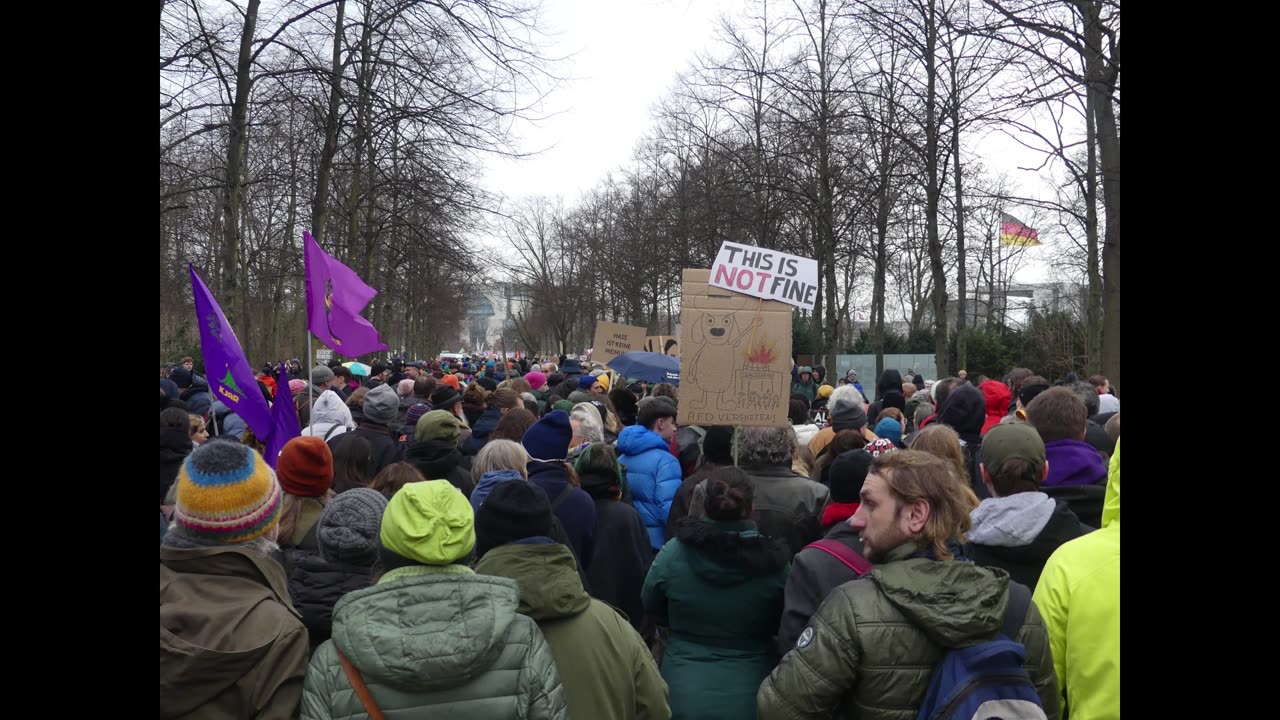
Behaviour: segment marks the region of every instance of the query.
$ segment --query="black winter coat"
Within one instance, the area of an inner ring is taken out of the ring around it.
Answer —
[[[1106,480],[1094,485],[1052,486],[1041,486],[1040,491],[1057,500],[1064,501],[1070,509],[1084,525],[1094,528],[1100,528],[1106,489]]]
[[[160,460],[159,473],[159,504],[164,504],[165,497],[176,478],[183,462],[193,449],[193,444],[187,431],[182,429],[163,426],[160,430],[159,443]]]
[[[362,421],[355,430],[333,436],[328,442],[331,451],[336,451],[341,444],[353,436],[365,438],[370,444],[371,451],[367,477],[372,478],[387,466],[399,461],[403,458],[403,450],[401,445],[386,425],[366,421]]]
[[[458,447],[448,441],[428,440],[410,442],[404,456],[404,460],[414,465],[427,480],[445,479],[469,497],[474,488],[470,472],[462,467],[463,456]]]
[[[350,592],[372,586],[374,582],[374,566],[364,567],[327,562],[320,556],[315,539],[316,525],[311,530],[297,547],[282,548],[277,558],[286,571],[290,599],[295,609],[299,612],[308,631],[310,648],[313,652],[318,646],[331,637],[333,609],[339,599]]]
[[[836,588],[859,577],[853,570],[824,550],[810,548],[801,550],[792,560],[792,568],[784,593],[784,607],[777,636],[777,645],[780,657],[793,649],[800,635],[827,596]],[[864,550],[857,531],[846,522],[835,523],[824,539],[835,540],[861,555]]]
[[[635,508],[615,498],[618,491],[617,477],[602,477],[585,472],[581,477],[582,489],[594,498],[596,513],[595,537],[588,575],[592,596],[624,612],[633,626],[644,637],[648,638],[651,629],[645,621],[641,591],[654,557],[646,526]]]
[[[1064,543],[1091,532],[1094,528],[1083,524],[1078,516],[1070,510],[1066,502],[1059,499],[1056,507],[1047,524],[1030,544],[1019,546],[998,546],[970,543],[965,546],[965,555],[979,565],[987,567],[998,567],[1008,572],[1012,580],[1027,586],[1034,592],[1043,569],[1050,555]]]

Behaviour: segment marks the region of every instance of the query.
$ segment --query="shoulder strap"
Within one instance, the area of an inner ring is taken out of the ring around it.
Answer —
[[[318,524],[318,519],[311,527],[296,547],[300,549],[314,550],[318,551],[319,547],[317,538]]]
[[[863,557],[844,544],[834,540],[822,539],[807,545],[804,549],[812,548],[824,551],[838,560],[860,577],[865,575],[872,570],[872,565]]]
[[[330,437],[337,428],[341,426],[341,423],[334,423],[332,427],[324,434],[323,440],[327,443]]]
[[[554,513],[562,503],[566,501],[571,495],[574,488],[572,484],[566,483],[565,487],[557,496],[551,505],[551,511]]]
[[[377,705],[359,672],[344,654],[334,646],[346,675],[362,705],[371,720],[385,720],[385,717]]]
[[[1016,639],[1017,633],[1023,625],[1031,602],[1031,590],[1026,586],[1010,580],[1008,590],[1008,602],[1001,632],[1004,636],[1012,640]]]

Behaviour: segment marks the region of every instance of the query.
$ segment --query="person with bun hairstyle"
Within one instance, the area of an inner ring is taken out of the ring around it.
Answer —
[[[771,640],[780,620],[791,554],[786,543],[761,535],[752,519],[754,490],[751,478],[744,470],[730,465],[708,475],[704,504],[705,519],[687,517],[676,523],[676,537],[666,543],[655,558],[641,593],[645,609],[660,625],[669,628],[669,640],[661,666],[662,676],[669,686],[672,717],[708,719],[756,717],[756,691],[778,660]]]

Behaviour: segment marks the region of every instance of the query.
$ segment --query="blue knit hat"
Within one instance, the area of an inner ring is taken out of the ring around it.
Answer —
[[[572,435],[569,414],[562,410],[555,410],[546,415],[527,430],[522,440],[522,444],[532,459],[550,461],[566,459],[568,448]]]
[[[901,424],[895,419],[891,417],[884,417],[876,426],[872,432],[879,438],[885,438],[891,441],[896,445],[901,446],[902,432],[903,430]]]

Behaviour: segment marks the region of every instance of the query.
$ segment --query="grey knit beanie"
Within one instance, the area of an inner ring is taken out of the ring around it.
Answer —
[[[363,405],[363,411],[366,418],[374,423],[388,424],[394,420],[399,409],[399,398],[396,392],[390,386],[383,384],[369,391],[365,397]]]
[[[330,368],[323,366],[317,366],[311,370],[311,382],[315,385],[322,385],[332,380],[335,376],[333,372]]]
[[[378,558],[381,517],[389,501],[382,494],[370,488],[354,488],[338,494],[327,503],[317,523],[317,541],[321,557],[327,562],[371,567]]]

